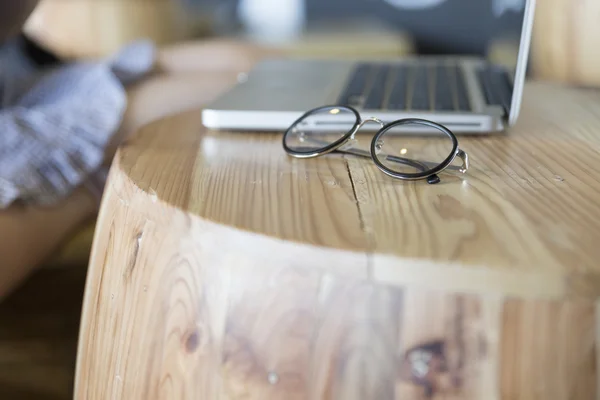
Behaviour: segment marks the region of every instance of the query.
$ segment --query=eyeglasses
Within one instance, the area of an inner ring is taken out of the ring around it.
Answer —
[[[428,183],[433,184],[441,182],[437,174],[447,169],[466,173],[469,167],[468,154],[459,148],[456,136],[445,126],[426,119],[410,118],[397,120],[386,124],[374,117],[362,120],[357,110],[347,106],[324,106],[308,111],[288,128],[283,137],[283,147],[289,155],[298,158],[311,158],[320,156],[334,151],[373,159],[372,160],[381,171],[391,177],[403,180],[413,180],[426,179]],[[370,142],[370,152],[357,148],[355,134],[368,122],[378,123],[381,127]],[[457,156],[462,160],[462,165],[458,167],[451,165]],[[420,133],[417,135],[406,135],[406,132]]]

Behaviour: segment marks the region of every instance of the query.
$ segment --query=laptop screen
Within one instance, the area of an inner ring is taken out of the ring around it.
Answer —
[[[363,19],[381,21],[387,26],[410,35],[414,39],[418,52],[442,54],[461,54],[484,55],[488,50],[489,44],[496,39],[519,37],[522,26],[526,0],[382,0],[378,1],[360,0],[306,0],[308,23],[320,21],[333,23],[346,20],[359,20]]]
[[[505,108],[511,119],[515,120],[519,107],[529,45],[531,6],[535,0],[382,0],[378,2],[362,0],[306,0],[308,21],[327,21],[349,19],[371,19],[382,22],[387,26],[406,35],[412,43],[416,54],[433,55],[467,55],[483,57],[499,71],[505,71],[509,78],[509,96]]]

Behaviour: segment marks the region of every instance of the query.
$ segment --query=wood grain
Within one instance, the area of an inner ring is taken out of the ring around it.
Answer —
[[[569,0],[543,0],[536,2],[536,14],[533,27],[531,59],[531,70],[536,78],[592,87],[600,87],[600,57],[595,50],[600,46],[600,28],[597,22],[600,17],[600,3],[593,0],[582,0],[574,2]]]
[[[443,174],[441,185],[392,181],[379,172],[370,162],[333,154],[314,160],[292,160],[283,153],[280,135],[204,131],[197,110],[152,123],[121,148],[115,160],[99,218],[84,302],[75,393],[80,399],[318,399],[530,399],[587,399],[597,394],[596,303],[600,289],[598,236],[600,140],[594,129],[600,121],[600,93],[540,83],[528,83],[521,121],[509,132],[496,136],[460,137],[460,143],[474,161],[468,175]]]
[[[595,332],[596,326],[594,305],[588,302],[532,302],[524,303],[517,300],[510,300],[505,303],[503,313],[502,354],[506,361],[503,366],[501,374],[503,397],[514,399],[545,399],[549,398],[572,399],[593,398],[596,391],[596,343]]]

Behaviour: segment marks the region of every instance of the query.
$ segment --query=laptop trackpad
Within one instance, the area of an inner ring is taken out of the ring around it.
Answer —
[[[222,105],[227,104],[228,109],[280,111],[303,111],[335,101],[349,74],[352,64],[344,61],[270,60],[262,63],[250,73],[246,82],[238,86],[221,100]]]

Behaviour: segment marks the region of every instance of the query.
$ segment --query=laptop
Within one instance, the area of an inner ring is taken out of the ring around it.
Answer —
[[[203,124],[210,129],[257,131],[283,131],[308,110],[325,105],[349,105],[357,109],[363,118],[374,117],[386,122],[408,117],[428,119],[443,124],[457,134],[486,134],[502,132],[515,124],[519,115],[527,67],[535,4],[535,0],[527,0],[523,12],[523,19],[514,68],[492,63],[489,59],[470,56],[412,56],[395,59],[320,59],[300,58],[268,59],[259,63],[231,89],[203,109]]]

